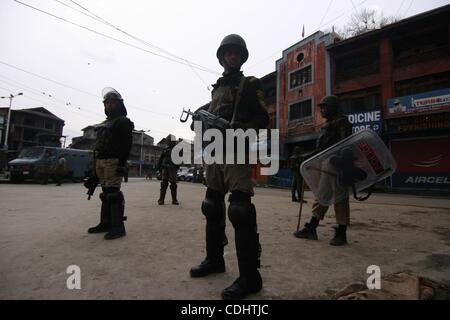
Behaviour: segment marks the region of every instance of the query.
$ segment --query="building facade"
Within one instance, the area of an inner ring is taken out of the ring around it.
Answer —
[[[8,150],[18,152],[25,147],[34,146],[44,146],[61,147],[61,139],[63,136],[64,121],[43,107],[24,109],[15,110],[11,110],[9,130],[8,145]],[[6,133],[8,108],[0,108],[0,121],[1,125],[0,142],[3,150]]]
[[[354,131],[364,128],[370,128],[378,132],[389,146],[397,164],[397,170],[390,180],[390,187],[394,189],[437,190],[450,191],[450,112],[450,19],[450,6],[444,6],[367,33],[328,46],[332,68],[332,92],[341,98],[343,109],[354,126]]]
[[[321,116],[318,104],[321,98],[331,92],[330,77],[330,60],[326,47],[334,42],[337,35],[333,33],[324,33],[319,31],[283,51],[282,58],[276,61],[277,81],[277,97],[276,101],[277,127],[280,131],[280,152],[283,157],[287,158],[292,155],[294,147],[298,146],[305,151],[310,151],[314,149],[320,126],[324,121]]]

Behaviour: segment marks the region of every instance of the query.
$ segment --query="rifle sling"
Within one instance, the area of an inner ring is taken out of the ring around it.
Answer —
[[[234,124],[235,120],[235,118],[238,106],[239,106],[241,97],[243,90],[246,78],[247,77],[243,76],[240,81],[239,87],[235,97],[233,113],[232,118],[230,124],[230,126]]]

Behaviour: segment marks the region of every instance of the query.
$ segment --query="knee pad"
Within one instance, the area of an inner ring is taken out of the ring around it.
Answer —
[[[123,203],[124,201],[124,197],[122,192],[120,191],[117,192],[109,193],[108,192],[107,197],[108,201],[113,204],[114,203]]]
[[[177,184],[173,183],[170,184],[170,188],[173,192],[173,190],[177,190]]]
[[[228,216],[235,229],[236,228],[252,228],[256,227],[256,210],[254,205],[250,201],[250,194],[238,191],[231,194],[229,200],[230,200],[230,204],[228,208]]]
[[[231,203],[251,203],[251,194],[241,191],[236,190],[238,191],[233,191],[230,195],[228,200],[230,203],[231,206]]]
[[[166,180],[162,180],[161,183],[161,188],[165,190],[169,186],[169,182]]]
[[[223,197],[224,197],[221,193],[214,190],[208,188],[206,193],[206,197],[202,203],[201,210],[205,217],[209,220],[222,220],[224,216],[224,201]]]

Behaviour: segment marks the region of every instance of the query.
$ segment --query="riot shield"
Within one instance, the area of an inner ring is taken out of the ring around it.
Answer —
[[[390,176],[396,171],[396,164],[394,158],[381,139],[372,129],[365,129],[351,135],[345,139],[312,157],[302,163],[300,171],[304,179],[320,204],[327,206],[340,202],[349,196],[349,189],[353,189],[354,194],[361,191]]]

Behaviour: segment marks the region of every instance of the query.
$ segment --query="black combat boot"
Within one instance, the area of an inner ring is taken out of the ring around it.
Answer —
[[[319,220],[313,216],[310,221],[310,222],[305,224],[304,228],[295,232],[294,231],[294,236],[298,238],[305,239],[314,240],[318,240],[316,229],[319,223]]]
[[[254,205],[249,202],[239,202],[240,199],[232,199],[229,209],[229,217],[235,229],[235,239],[239,270],[239,277],[234,281],[232,285],[224,289],[221,294],[222,299],[227,300],[240,300],[251,294],[259,292],[262,288],[262,279],[258,269],[260,266],[259,258],[261,250],[256,222],[256,211]]]
[[[109,232],[104,236],[105,240],[110,240],[119,238],[125,236],[126,234],[124,223],[126,219],[124,216],[124,200],[123,193],[120,191],[113,193],[109,194],[109,200],[111,204],[111,228]]]
[[[342,246],[347,244],[346,233],[346,228],[348,228],[344,225],[339,225],[337,226],[333,226],[335,233],[334,237],[330,240],[330,245],[337,246]]]
[[[172,200],[172,204],[175,205],[179,205],[179,203],[177,199],[177,186],[176,184],[172,184],[170,185]]]
[[[296,196],[296,190],[292,190],[292,202],[299,202],[299,201]]]
[[[88,233],[99,233],[108,232],[111,228],[111,223],[110,206],[107,200],[106,193],[104,192],[100,194],[100,198],[102,203],[101,206],[101,210],[100,223],[96,226],[88,229]]]
[[[169,184],[165,181],[163,181],[161,182],[160,197],[158,201],[158,205],[164,205],[164,201],[168,185]]]
[[[223,273],[227,270],[225,270],[225,265],[223,257],[222,257],[217,261],[212,261],[207,258],[198,265],[191,268],[190,271],[190,276],[194,278],[208,276],[209,274],[216,273]]]
[[[223,256],[224,249],[224,232],[225,226],[221,222],[221,220],[217,219],[212,220],[207,218],[206,229],[206,248],[207,256],[203,262],[198,265],[191,268],[190,273],[190,277],[203,277],[213,273],[221,273],[225,272],[225,264]]]
[[[224,250],[225,222],[225,206],[222,195],[213,190],[207,189],[206,197],[202,204],[202,212],[206,218],[206,226],[205,230],[206,236],[206,257],[202,263],[190,269],[190,277],[203,277],[213,273],[221,273],[225,272],[225,264],[223,256]]]

